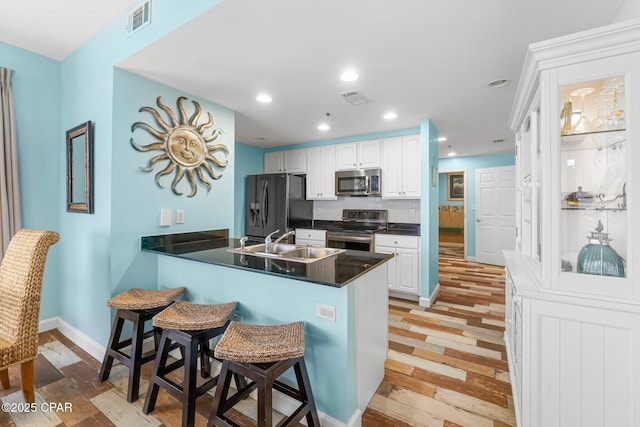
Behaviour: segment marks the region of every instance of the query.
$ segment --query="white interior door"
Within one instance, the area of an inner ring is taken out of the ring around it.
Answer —
[[[502,251],[515,249],[515,166],[476,169],[475,177],[476,189],[475,193],[476,207],[476,262],[500,265],[505,265]]]

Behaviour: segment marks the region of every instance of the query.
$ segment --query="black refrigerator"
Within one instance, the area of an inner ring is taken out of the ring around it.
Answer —
[[[306,200],[306,180],[305,176],[289,174],[278,173],[274,174],[250,175],[246,176],[246,220],[245,229],[247,237],[262,238],[279,229],[279,233],[275,234],[274,238],[296,228],[311,228],[313,216],[313,201]]]

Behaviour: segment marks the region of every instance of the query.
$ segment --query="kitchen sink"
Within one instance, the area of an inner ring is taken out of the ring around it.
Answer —
[[[297,249],[297,246],[292,244],[277,244],[272,247],[272,250],[267,254],[276,256],[281,253]],[[265,244],[255,244],[257,245],[246,246],[244,249],[244,253],[248,254],[259,253],[267,253],[265,250]],[[237,253],[242,253],[241,248],[237,248]],[[236,249],[230,251],[235,253]]]
[[[243,249],[241,248],[227,249],[228,252],[268,258],[278,258],[289,261],[309,263],[323,259],[346,251],[345,249],[299,246],[288,244],[278,244],[274,246],[270,252],[266,252],[264,243],[256,245],[247,246]]]
[[[329,256],[335,255],[345,251],[342,249],[325,248],[313,247],[303,247],[282,253],[282,258],[289,259],[295,258],[310,259],[320,259],[325,258]]]

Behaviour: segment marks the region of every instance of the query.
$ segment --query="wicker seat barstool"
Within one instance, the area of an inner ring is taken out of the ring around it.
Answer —
[[[215,349],[215,357],[223,360],[219,381],[215,394],[209,416],[208,427],[236,426],[236,424],[224,415],[231,408],[257,387],[258,394],[257,427],[270,427],[272,423],[272,389],[275,389],[302,403],[285,421],[278,424],[282,427],[296,425],[305,415],[308,427],[320,427],[319,420],[304,360],[304,330],[302,322],[267,326],[232,322]],[[252,380],[250,384],[240,389],[232,396],[227,397],[232,373],[240,374]],[[298,390],[276,379],[293,365],[298,385]]]
[[[237,306],[237,302],[232,302],[220,304],[200,304],[178,301],[154,317],[153,324],[163,330],[147,394],[143,408],[143,413],[148,414],[154,410],[160,386],[182,402],[183,407],[182,418],[182,427],[190,427],[194,425],[196,403],[196,399],[205,393],[216,385],[218,377],[211,378],[198,387],[196,380],[198,355],[201,359],[201,375],[204,379],[210,375],[210,364],[209,357],[213,355],[209,347],[209,340],[223,334],[229,324],[229,320]],[[167,365],[168,354],[174,343],[183,349],[183,358]],[[168,378],[167,375],[184,366],[184,378],[182,386]],[[236,381],[239,387],[246,385],[244,379],[237,376]]]
[[[127,397],[127,402],[135,402],[139,396],[140,373],[142,365],[154,359],[157,351],[160,330],[155,327],[145,332],[145,323],[150,320],[157,314],[173,303],[174,299],[184,293],[186,287],[178,287],[169,289],[155,290],[133,288],[112,298],[107,302],[108,306],[117,310],[108,345],[99,374],[99,380],[104,381],[109,378],[114,359],[118,360],[129,368],[129,373]],[[154,336],[154,351],[143,356],[143,339]],[[132,338],[121,340],[122,333],[125,320],[133,323]],[[130,345],[130,354],[123,353],[122,349]]]

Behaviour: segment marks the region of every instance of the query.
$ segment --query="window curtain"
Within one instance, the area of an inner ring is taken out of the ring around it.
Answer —
[[[15,112],[13,104],[13,96],[11,88],[11,81],[12,69],[0,67],[0,244],[0,258],[3,258],[6,249],[12,237],[21,227],[18,175],[17,146],[15,119]]]

